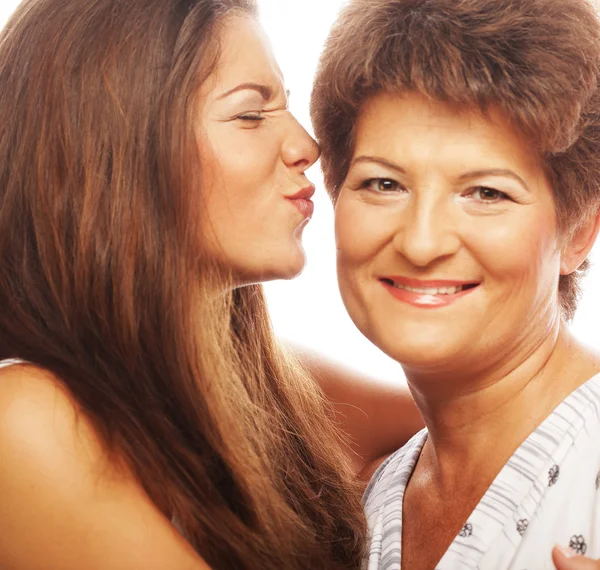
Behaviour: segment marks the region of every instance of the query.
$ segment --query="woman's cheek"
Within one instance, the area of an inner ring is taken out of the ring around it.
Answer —
[[[377,252],[379,245],[383,243],[390,231],[385,231],[386,221],[382,211],[367,204],[362,203],[352,196],[348,197],[341,195],[335,208],[335,221],[336,243],[338,251],[338,255],[346,259],[356,262],[366,261]]]
[[[490,272],[500,275],[527,273],[533,269],[553,262],[558,254],[557,238],[555,229],[547,217],[524,217],[516,219],[481,220],[481,224],[470,224],[470,228],[464,237],[464,242],[469,245],[471,250]]]

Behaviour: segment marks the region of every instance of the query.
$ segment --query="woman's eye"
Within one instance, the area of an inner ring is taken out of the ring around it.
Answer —
[[[365,181],[360,187],[382,193],[396,192],[402,189],[401,185],[397,182],[393,180],[389,179],[381,178],[373,178]]]
[[[244,113],[246,114],[238,115],[237,119],[250,122],[262,121],[266,118],[260,113]]]
[[[503,200],[510,199],[508,195],[498,190],[491,188],[481,186],[483,187],[477,187],[471,192],[471,196],[482,202],[498,202]]]

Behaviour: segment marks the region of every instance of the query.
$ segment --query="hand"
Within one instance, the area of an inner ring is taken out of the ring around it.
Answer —
[[[553,561],[557,570],[600,570],[600,560],[594,560],[581,556],[576,555],[572,550],[557,546],[553,550],[552,555]]]

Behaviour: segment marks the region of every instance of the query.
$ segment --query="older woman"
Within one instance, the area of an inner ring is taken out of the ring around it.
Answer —
[[[340,288],[347,308],[360,331],[401,364],[428,427],[380,466],[364,496],[371,530],[369,569],[552,569],[551,550],[554,543],[597,558],[600,551],[600,356],[575,340],[566,326],[576,307],[579,281],[598,232],[600,195],[600,27],[594,8],[584,0],[461,0],[354,0],[342,13],[327,44],[316,81],[312,109],[327,185],[335,201]]]
[[[302,232],[311,216],[313,187],[304,173],[318,159],[318,147],[288,111],[285,87],[250,0],[25,0],[0,35],[0,484],[0,567],[13,570],[323,569],[359,567],[366,528],[356,476],[397,436],[386,422],[346,418],[356,428],[354,466],[349,465],[329,411],[312,380],[280,351],[271,332],[260,281],[293,277],[303,268]],[[353,398],[339,389],[349,376],[317,361],[315,368],[331,398]],[[353,379],[352,392],[359,398],[369,383]],[[371,427],[384,438],[368,436]]]

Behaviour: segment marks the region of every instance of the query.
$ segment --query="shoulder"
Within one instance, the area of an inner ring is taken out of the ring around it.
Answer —
[[[95,484],[109,477],[115,479],[117,471],[111,463],[91,422],[62,383],[49,372],[28,364],[19,364],[0,369],[0,447],[2,454],[0,465],[0,493],[14,499],[0,504],[0,527],[5,528],[5,524],[14,524],[22,513],[28,512],[33,517],[39,504],[41,511],[46,504],[53,500],[59,514],[61,508],[68,509],[74,507],[73,502],[92,495]],[[17,504],[21,510],[17,512]]]
[[[49,472],[81,456],[98,459],[105,455],[98,437],[87,416],[81,410],[75,400],[59,380],[50,373],[30,364],[18,364],[0,369],[0,442],[7,455],[7,459],[19,463],[20,467],[27,469],[27,462],[39,462],[38,467],[43,467]]]
[[[31,448],[37,448],[41,443],[45,446],[52,443],[59,443],[75,426],[75,421],[79,410],[74,400],[58,379],[50,373],[30,364],[20,363],[0,368],[0,438],[4,444],[26,444]]]
[[[107,452],[91,421],[60,381],[50,373],[30,365],[15,365],[0,369],[0,497],[0,529],[0,568],[39,570],[48,568],[102,570],[122,568],[170,568],[202,569],[206,567],[148,497],[139,483],[123,462],[116,463]]]
[[[20,361],[7,365],[0,363],[0,405],[5,413],[14,405],[35,405],[42,406],[50,401],[65,405],[69,402],[69,407],[74,408],[74,401],[63,386],[59,379],[49,372],[31,364]]]

